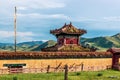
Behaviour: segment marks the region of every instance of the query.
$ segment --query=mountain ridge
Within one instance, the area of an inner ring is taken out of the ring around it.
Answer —
[[[89,47],[95,47],[99,49],[100,50],[104,50],[104,51],[108,49],[108,48],[115,47],[120,48],[120,33],[118,33],[112,36],[97,37],[91,38],[82,38],[82,36],[80,42],[82,45],[83,46],[89,45]],[[39,51],[43,48],[49,47],[55,45],[56,43],[56,41],[52,40],[50,40],[45,42],[41,41],[33,41],[18,43],[17,46],[17,50],[20,51]],[[0,50],[3,51],[1,50],[5,51],[3,50],[8,51],[13,51],[14,49],[14,44],[12,43],[0,43]]]

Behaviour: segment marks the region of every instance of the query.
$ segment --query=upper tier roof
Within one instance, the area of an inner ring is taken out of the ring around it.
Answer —
[[[66,22],[65,25],[61,28],[53,30],[50,30],[50,33],[55,35],[63,33],[68,34],[78,34],[83,35],[81,34],[87,33],[87,31],[83,29],[78,29],[71,24],[73,23],[71,23],[67,25],[66,26]]]

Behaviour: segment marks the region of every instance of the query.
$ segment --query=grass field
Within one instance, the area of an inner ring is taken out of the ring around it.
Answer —
[[[120,80],[120,71],[109,70],[105,70],[103,71],[95,71],[81,72],[70,72],[68,75],[68,80]],[[16,74],[2,75],[0,76],[0,80],[64,80],[64,73],[37,73],[35,74]]]

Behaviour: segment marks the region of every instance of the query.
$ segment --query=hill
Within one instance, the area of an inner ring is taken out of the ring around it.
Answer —
[[[100,50],[105,50],[109,48],[114,47],[120,48],[120,33],[117,34],[112,36],[101,37],[91,38],[82,38],[81,41],[82,45],[84,45],[88,44],[89,46],[93,46],[98,48]]]
[[[36,46],[40,45],[44,43],[43,41],[29,41],[31,42],[26,42],[18,43],[17,46],[17,50],[20,51],[32,51],[30,49],[35,47]],[[5,51],[13,51],[14,49],[14,44],[10,43],[0,43],[0,50]]]
[[[50,40],[40,45],[35,48],[31,49],[31,51],[39,51],[43,48],[49,47],[55,45],[56,43],[56,41]]]
[[[30,46],[39,45],[45,42],[41,41],[29,41],[31,42],[26,42],[18,43],[17,46],[29,45]]]
[[[117,34],[116,34],[112,36],[99,37],[91,38],[81,38],[81,41],[80,41],[82,45],[83,46],[94,47],[99,49],[99,51],[104,51],[108,49],[108,48],[115,47],[120,48],[120,33],[119,33]],[[56,43],[56,41],[50,40],[46,42],[40,41],[34,41],[26,42],[18,43],[17,46],[17,50],[20,51],[39,51],[43,48],[49,47],[55,45]],[[10,43],[0,43],[0,50],[2,50],[7,51],[5,50],[9,51],[13,51],[14,49],[14,44]]]
[[[11,46],[15,44],[9,43],[0,43],[0,46]]]

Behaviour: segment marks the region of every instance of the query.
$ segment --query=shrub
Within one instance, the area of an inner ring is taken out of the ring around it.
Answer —
[[[76,73],[77,76],[82,74],[79,72]]]
[[[14,79],[12,80],[18,80],[16,76],[12,78]]]
[[[103,76],[103,74],[102,73],[98,73],[97,76]]]

